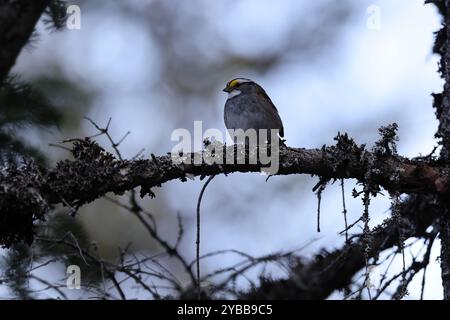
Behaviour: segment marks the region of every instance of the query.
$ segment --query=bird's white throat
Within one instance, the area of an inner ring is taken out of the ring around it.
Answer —
[[[228,93],[228,99],[230,99],[236,96],[237,96],[242,93],[240,90],[236,90],[236,89]]]

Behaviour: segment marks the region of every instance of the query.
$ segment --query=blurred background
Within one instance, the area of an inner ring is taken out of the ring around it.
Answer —
[[[333,141],[338,132],[346,132],[358,142],[370,146],[378,139],[378,127],[395,122],[399,125],[399,154],[411,157],[429,154],[436,144],[434,136],[437,126],[430,93],[441,91],[442,83],[437,72],[439,58],[432,54],[433,33],[439,29],[441,21],[436,9],[420,0],[350,0],[212,1],[203,0],[183,1],[134,0],[128,1],[97,0],[93,1],[68,1],[81,7],[81,29],[47,33],[42,23],[39,37],[23,51],[13,71],[42,91],[63,113],[64,121],[58,130],[28,130],[24,134],[27,140],[51,158],[52,164],[68,157],[67,151],[47,145],[64,139],[97,134],[96,129],[82,117],[87,116],[104,126],[112,116],[111,132],[118,141],[129,129],[130,134],[120,146],[123,156],[130,159],[145,147],[144,156],[165,154],[177,143],[170,140],[172,131],[178,128],[193,130],[193,121],[202,120],[204,129],[217,128],[224,132],[223,111],[226,95],[221,90],[228,80],[237,77],[251,78],[265,89],[277,107],[283,121],[288,145],[295,147],[318,148]],[[309,259],[322,248],[331,249],[342,246],[345,240],[339,233],[344,227],[339,183],[329,186],[322,195],[321,233],[316,232],[317,198],[311,190],[318,179],[300,175],[273,177],[266,182],[265,177],[257,174],[234,174],[215,178],[206,191],[202,205],[202,254],[223,249],[237,249],[256,256],[303,247],[301,255]],[[77,217],[91,241],[95,241],[103,258],[115,261],[120,248],[130,247],[137,252],[151,252],[158,248],[134,216],[105,200],[101,199],[82,208]],[[183,183],[174,180],[155,190],[156,199],[143,199],[142,204],[157,217],[161,235],[174,242],[177,235],[177,213],[184,222],[185,236],[181,245],[183,256],[195,259],[195,211],[198,195],[203,184],[197,179]],[[436,243],[427,276],[426,299],[441,299],[442,295],[439,265],[435,261],[440,249]],[[390,197],[378,197],[372,201],[370,226],[375,226],[389,216]],[[363,209],[361,200],[350,197],[355,181],[347,181],[345,186],[349,223],[359,218]],[[202,261],[203,274],[238,261],[240,257],[225,253]],[[39,271],[41,277],[65,277],[65,266],[54,264]],[[410,299],[419,298],[421,275],[410,286]],[[277,268],[269,271],[275,279],[283,274]],[[111,151],[108,141],[100,137],[97,141]],[[11,293],[6,289],[0,289],[1,297],[8,297]],[[140,293],[131,285],[128,290],[140,298]],[[247,275],[256,279],[259,271],[255,269]],[[342,299],[341,292],[329,298]],[[42,296],[54,294],[43,291]]]

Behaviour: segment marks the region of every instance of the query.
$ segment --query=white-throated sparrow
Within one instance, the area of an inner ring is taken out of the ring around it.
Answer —
[[[275,106],[263,88],[250,79],[240,78],[235,78],[227,83],[226,87],[222,90],[228,93],[228,98],[225,104],[224,116],[225,124],[228,130],[234,130],[241,129],[246,132],[249,129],[255,129],[258,133],[261,128],[267,130],[267,135],[264,140],[271,143],[271,129],[276,130],[277,136],[281,139],[284,135],[284,129],[281,119]],[[261,140],[258,139],[258,145]]]

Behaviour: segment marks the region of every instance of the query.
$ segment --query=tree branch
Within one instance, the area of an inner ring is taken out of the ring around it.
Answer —
[[[187,177],[199,176],[201,177],[239,172],[260,172],[263,166],[259,164],[208,164],[204,161],[200,164],[176,164],[169,155],[131,161],[120,161],[104,150],[94,142],[86,140],[76,142],[73,152],[76,158],[74,161],[62,161],[52,170],[42,172],[43,183],[39,189],[41,194],[52,204],[61,203],[63,199],[73,206],[78,207],[102,196],[108,192],[120,194],[139,186],[143,189],[141,195],[152,194],[151,189],[171,180],[178,179],[185,181]],[[431,192],[446,195],[449,190],[447,169],[435,165],[416,162],[403,158],[394,156],[380,157],[366,151],[355,150],[351,153],[344,154],[336,147],[322,149],[285,148],[280,149],[280,167],[277,175],[302,174],[309,174],[337,179],[342,178],[354,178],[361,182],[365,182],[366,170],[372,170],[372,181],[379,184],[387,190],[407,193],[416,192]],[[185,155],[191,159],[204,159],[205,153],[198,153]],[[369,159],[376,159],[376,165],[369,167]],[[224,147],[224,154],[235,147]]]
[[[7,246],[20,238],[32,242],[32,226],[34,220],[43,220],[48,209],[54,204],[62,204],[75,212],[79,207],[111,192],[119,195],[141,186],[141,197],[147,195],[154,196],[151,189],[171,180],[179,179],[185,182],[187,177],[200,176],[200,177],[237,172],[260,172],[262,167],[261,163],[253,164],[209,164],[204,161],[197,165],[174,162],[170,155],[137,160],[121,160],[106,151],[95,142],[87,138],[83,140],[73,140],[74,145],[72,150],[75,160],[60,161],[53,170],[40,167],[31,162],[26,162],[22,167],[11,166],[0,171],[0,243]],[[376,183],[390,191],[409,193],[420,192],[447,195],[449,190],[447,169],[435,163],[407,159],[398,156],[367,151],[363,146],[358,146],[345,135],[339,135],[335,146],[312,149],[281,147],[279,155],[279,170],[277,175],[300,174],[308,174],[335,179],[344,178],[354,178],[363,183],[369,176],[372,184]],[[187,159],[206,159],[204,153],[182,155]],[[236,146],[222,146],[224,161],[226,157]]]

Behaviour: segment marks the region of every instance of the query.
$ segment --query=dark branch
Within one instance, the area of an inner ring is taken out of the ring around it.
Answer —
[[[61,161],[52,169],[46,169],[29,162],[20,167],[10,166],[0,173],[0,244],[8,245],[21,238],[29,241],[33,238],[31,232],[33,220],[44,219],[47,209],[57,203],[74,210],[111,192],[120,195],[137,187],[141,187],[141,196],[154,195],[150,188],[161,186],[165,182],[176,179],[183,181],[195,176],[200,177],[237,172],[261,172],[262,164],[209,164],[204,161],[199,165],[174,162],[170,155],[134,160],[121,160],[106,151],[95,142],[89,139],[81,140],[73,140],[74,144],[72,152],[76,159]],[[386,155],[367,151],[363,146],[359,147],[345,135],[338,135],[336,146],[319,149],[287,148],[280,148],[279,169],[277,175],[308,174],[335,179],[344,178],[355,178],[363,184],[369,176],[372,184],[376,183],[390,191],[409,193],[420,192],[448,195],[448,182],[447,169],[439,167],[436,163],[411,160],[394,155]],[[203,159],[204,153],[183,155],[189,159]],[[237,146],[223,147],[224,156],[233,149]]]

